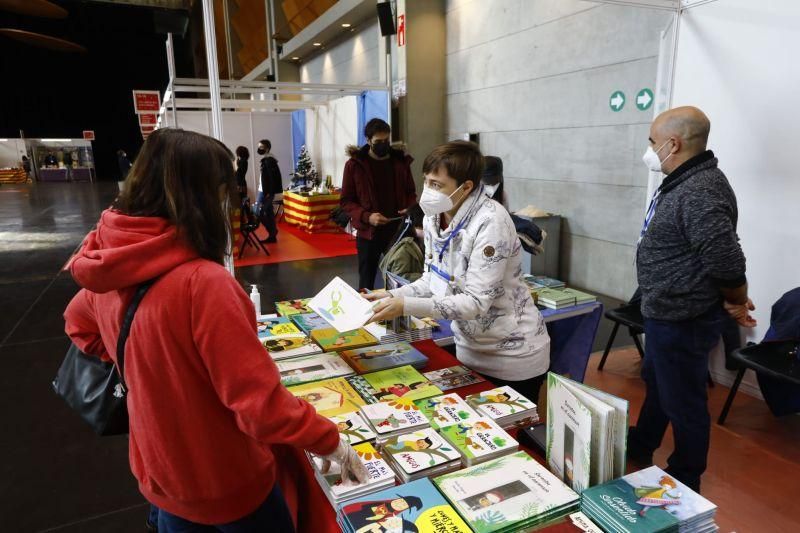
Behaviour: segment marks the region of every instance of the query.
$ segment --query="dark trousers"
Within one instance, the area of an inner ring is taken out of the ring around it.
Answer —
[[[274,194],[267,195],[262,192],[258,192],[257,202],[260,206],[259,215],[259,219],[264,226],[268,234],[268,238],[276,238],[278,233],[273,203],[275,196]]]
[[[547,374],[545,373],[525,380],[517,381],[511,381],[503,380],[489,376],[484,376],[489,380],[494,383],[497,387],[508,386],[538,405],[539,403],[539,394],[541,387],[545,380]]]
[[[230,523],[211,526],[199,524],[181,518],[162,510],[151,511],[151,523],[156,513],[158,533],[260,533],[269,531],[271,533],[294,533],[295,529],[291,516],[280,488],[276,484],[264,503],[251,514]],[[153,505],[151,509],[157,509]]]
[[[646,397],[636,426],[632,428],[629,437],[629,453],[637,455],[651,455],[660,446],[668,424],[672,424],[675,448],[668,459],[667,472],[694,490],[699,492],[700,478],[706,468],[710,434],[710,417],[707,404],[707,384],[709,353],[719,342],[725,317],[724,310],[719,306],[714,306],[711,310],[691,320],[672,322],[646,318],[644,323],[646,343],[642,374],[646,387]]]
[[[358,257],[359,279],[359,288],[374,289],[375,280],[381,256],[388,249],[392,235],[396,229],[396,225],[391,224],[376,229],[371,240],[366,239],[359,237],[356,238],[356,245]]]

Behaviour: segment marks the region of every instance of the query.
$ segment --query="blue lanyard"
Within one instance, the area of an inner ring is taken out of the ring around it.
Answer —
[[[448,248],[452,239],[464,226],[469,220],[466,216],[454,229],[450,234],[442,246],[439,252],[439,262],[441,265],[443,258],[444,254]]]
[[[445,271],[439,268],[433,263],[428,263],[429,269],[436,274],[442,278],[447,282],[454,281],[454,278]]]
[[[648,208],[640,234],[639,238],[637,242],[637,246],[641,241],[646,233],[649,225],[654,215],[656,208],[658,204],[658,200],[662,189],[658,188],[654,193]]]

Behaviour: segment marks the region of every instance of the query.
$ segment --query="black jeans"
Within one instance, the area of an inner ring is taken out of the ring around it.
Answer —
[[[381,256],[389,247],[391,239],[397,228],[397,224],[389,224],[375,229],[372,239],[356,238],[356,245],[358,257],[359,279],[359,288],[374,289],[375,280]]]
[[[642,373],[646,386],[646,397],[636,426],[632,428],[629,437],[629,450],[633,453],[651,455],[660,445],[668,424],[672,424],[675,445],[675,449],[668,459],[667,471],[692,489],[699,492],[701,476],[706,469],[710,435],[710,416],[707,403],[707,381],[710,352],[719,341],[726,315],[721,306],[715,305],[712,309],[693,319],[676,322],[648,319],[644,321],[646,342]]]
[[[262,192],[258,192],[257,203],[260,204],[259,218],[268,233],[268,238],[276,238],[278,234],[273,203],[275,196],[274,194],[267,195]]]

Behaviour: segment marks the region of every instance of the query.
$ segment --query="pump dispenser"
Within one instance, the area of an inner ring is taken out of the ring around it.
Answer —
[[[257,318],[261,316],[261,307],[260,294],[255,284],[253,284],[252,289],[250,294],[250,298],[254,305]]]

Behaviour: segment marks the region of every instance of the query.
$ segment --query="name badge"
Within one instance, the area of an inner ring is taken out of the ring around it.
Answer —
[[[445,296],[448,288],[448,283],[439,275],[435,272],[432,272],[431,275],[430,287],[432,292],[434,296],[441,297]]]

